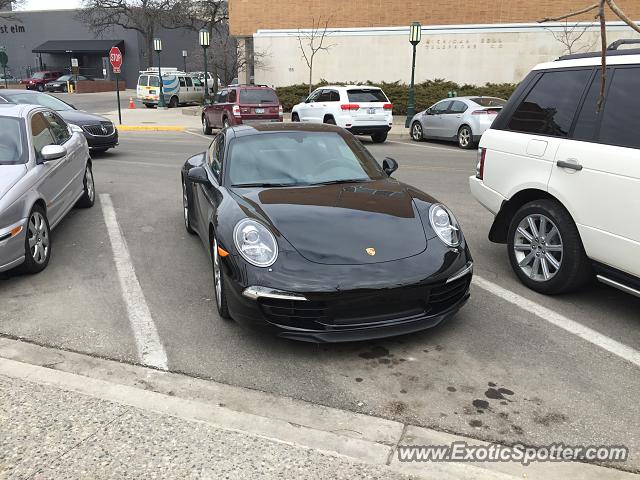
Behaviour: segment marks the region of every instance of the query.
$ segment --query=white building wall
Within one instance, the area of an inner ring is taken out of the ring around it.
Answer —
[[[550,30],[560,37],[566,37],[564,24],[547,24],[544,28],[538,24],[514,24],[510,25],[473,25],[423,28],[422,41],[417,47],[416,82],[439,78],[457,82],[482,85],[486,83],[519,82],[535,64],[552,60],[567,52],[566,47],[556,39]],[[408,41],[409,34],[408,27],[335,29],[324,41],[332,45],[331,50],[317,52],[314,64],[313,83],[324,79],[330,82],[367,81],[380,81],[410,83],[412,49]],[[282,86],[308,82],[308,69],[300,50],[297,30],[260,30],[254,36],[254,48],[261,60],[255,69],[255,83]],[[574,46],[574,52],[599,50],[599,28],[593,23],[576,28],[574,35],[580,33],[584,27],[591,26]],[[620,38],[640,38],[638,34],[618,22],[608,25],[609,43]]]

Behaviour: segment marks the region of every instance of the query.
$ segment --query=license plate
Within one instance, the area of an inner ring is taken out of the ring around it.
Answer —
[[[374,108],[369,108],[367,111],[367,113],[372,115],[376,113],[376,109]]]
[[[264,108],[256,108],[255,111],[256,114],[264,114],[265,110]]]
[[[148,94],[149,93],[151,95],[155,95],[156,93],[156,91],[154,90],[149,90]]]

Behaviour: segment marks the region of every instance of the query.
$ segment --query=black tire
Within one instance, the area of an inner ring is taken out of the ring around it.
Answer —
[[[49,223],[44,210],[40,205],[34,205],[28,217],[27,230],[25,237],[25,260],[23,264],[19,266],[17,270],[21,273],[30,274],[35,274],[44,270],[48,265],[51,255],[51,240]],[[44,258],[36,252],[38,247],[34,247],[34,251],[31,250],[30,243],[34,237],[41,248],[44,248]],[[43,222],[39,231],[37,227],[41,220]]]
[[[207,118],[205,114],[202,117],[202,126],[203,134],[206,135],[212,135],[212,127],[210,126]]]
[[[63,92],[64,93],[68,93],[68,87],[65,85],[62,90]]]
[[[187,192],[186,185],[186,180],[182,176],[182,183],[183,205],[183,211],[184,223],[186,231],[190,234],[195,234],[196,232],[192,229],[190,221],[189,204],[189,196]]]
[[[336,125],[335,119],[332,117],[328,117],[324,119],[324,123],[327,124],[332,125]]]
[[[457,137],[458,146],[463,149],[470,149],[474,148],[475,144],[473,140],[473,134],[471,129],[468,125],[464,125],[460,127],[458,132]]]
[[[292,117],[291,121],[294,122],[300,122],[299,115],[296,113],[292,113]]]
[[[373,143],[384,143],[387,139],[388,134],[385,132],[383,133],[378,133],[371,136]]]
[[[38,86],[37,84],[36,90],[40,92],[44,92],[45,89],[44,86],[39,84]]]
[[[179,105],[179,100],[177,96],[172,96],[169,102],[168,108],[177,108]]]
[[[217,241],[215,235],[211,244],[212,267],[214,286],[214,296],[218,313],[221,318],[226,320],[231,318],[229,312],[223,271],[222,266],[221,259],[217,253]],[[219,264],[220,299],[218,298],[217,287],[218,280],[216,278],[216,257],[220,263]]]
[[[419,141],[417,142],[424,140],[424,133],[423,128],[420,122],[416,121],[411,125],[410,136],[413,141]]]
[[[83,181],[84,189],[83,194],[76,204],[79,208],[90,208],[94,205],[95,201],[95,185],[92,170],[91,163],[87,163],[86,167]]]
[[[229,120],[225,117],[224,119],[223,117],[223,123],[222,128],[227,128],[231,125],[230,124]]]
[[[145,107],[150,109],[155,108],[155,105],[153,104],[147,103],[143,104],[145,105]]]
[[[591,265],[587,257],[576,225],[568,211],[556,200],[543,199],[533,201],[526,204],[519,209],[511,220],[508,236],[508,254],[511,265],[518,278],[528,287],[542,294],[553,295],[565,293],[577,290],[584,286],[592,277]],[[533,221],[538,233],[538,237],[531,235],[532,229],[526,232],[534,239],[530,242],[517,230],[522,222],[528,222],[529,216],[545,216],[546,228],[541,232],[541,222],[537,224]],[[538,276],[534,270],[534,264],[529,275],[522,269],[529,266],[521,267],[520,263],[525,261],[531,255],[535,255],[530,259],[535,262],[537,256],[539,264],[536,270],[545,276],[543,263],[547,264],[547,274],[553,269],[553,276],[547,280]],[[548,259],[551,255],[559,265],[557,269]],[[516,253],[516,240],[519,236],[523,238],[518,243],[520,252]],[[550,228],[549,222],[559,231],[559,236],[552,232],[554,228]],[[557,251],[559,244],[561,249]]]

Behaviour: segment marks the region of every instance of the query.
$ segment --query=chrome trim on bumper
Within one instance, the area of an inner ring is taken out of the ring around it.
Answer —
[[[286,300],[303,301],[307,301],[307,298],[300,294],[293,293],[261,286],[249,286],[242,293],[243,296],[255,300],[262,298],[270,298]]]
[[[473,272],[473,262],[469,261],[464,268],[452,276],[448,278],[445,284],[452,282],[461,278]]]

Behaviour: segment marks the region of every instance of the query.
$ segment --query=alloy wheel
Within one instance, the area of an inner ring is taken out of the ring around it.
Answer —
[[[45,263],[48,257],[50,245],[49,233],[47,225],[43,215],[39,211],[34,211],[29,219],[28,230],[28,242],[31,255],[36,264],[41,265]]]
[[[412,139],[415,141],[418,141],[422,140],[423,136],[423,132],[420,123],[416,122],[413,126],[411,132]]]
[[[87,166],[85,174],[85,183],[87,196],[92,203],[95,199],[95,189],[94,180],[91,167]]]
[[[185,226],[188,230],[190,228],[189,223],[189,211],[187,194],[185,181],[183,180],[182,184],[183,198],[183,210]]]
[[[470,145],[471,139],[471,134],[470,130],[466,127],[464,127],[459,131],[458,138],[459,144],[461,147],[466,148]]]
[[[513,246],[515,257],[521,270],[531,279],[538,282],[545,282],[553,278],[559,271],[562,265],[564,249],[561,235],[557,227],[551,219],[541,214],[531,214],[522,219],[517,228],[515,234]]]
[[[219,257],[217,240],[214,238],[213,247],[213,259],[214,283],[216,299],[217,304],[219,308],[222,304],[222,295],[221,276],[220,257]]]

